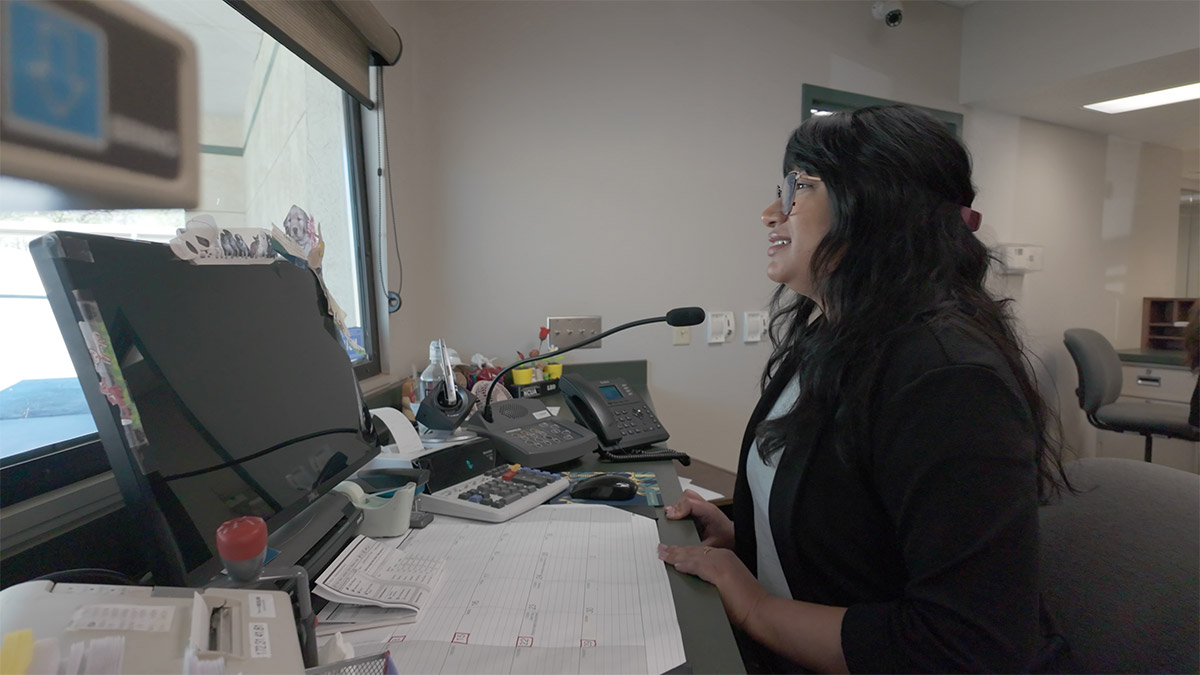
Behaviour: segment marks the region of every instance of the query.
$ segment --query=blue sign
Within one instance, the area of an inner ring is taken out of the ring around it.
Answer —
[[[107,143],[108,88],[107,83],[107,46],[105,34],[95,25],[48,3],[25,0],[10,0],[2,3],[7,14],[3,42],[6,46],[4,75],[7,98],[4,122],[16,129],[55,141],[102,150]]]

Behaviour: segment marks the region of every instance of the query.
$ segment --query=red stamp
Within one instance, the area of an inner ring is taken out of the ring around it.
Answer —
[[[518,636],[516,644],[517,647],[533,647],[533,637],[527,636]]]
[[[396,642],[402,642],[406,639],[406,635],[401,635],[399,636],[394,636],[388,641],[389,643]]]
[[[457,644],[461,644],[465,645],[468,644],[469,637],[469,633],[456,632],[452,640],[452,643]]]
[[[585,648],[590,647],[597,647],[597,642],[593,639],[581,639],[581,647]]]

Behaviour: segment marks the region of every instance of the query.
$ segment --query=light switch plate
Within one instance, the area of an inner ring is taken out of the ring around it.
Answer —
[[[550,331],[548,338],[548,349],[558,348],[563,349],[602,332],[601,323],[601,317],[597,315],[584,316],[547,317],[547,325]],[[597,348],[601,346],[602,340],[600,340],[581,348]]]
[[[767,329],[767,313],[761,311],[743,312],[743,343],[756,343],[761,341]]]
[[[673,328],[673,345],[689,345],[691,341],[690,326],[677,326]]]
[[[710,344],[723,343],[729,340],[734,334],[734,312],[726,311],[711,312],[708,314],[707,333],[707,342]]]

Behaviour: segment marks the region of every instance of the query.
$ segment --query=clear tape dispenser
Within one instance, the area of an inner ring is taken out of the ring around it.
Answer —
[[[409,528],[416,483],[409,483],[384,494],[388,496],[374,495],[367,495],[360,485],[345,480],[332,489],[343,494],[359,509],[364,512],[364,520],[358,533],[369,537],[388,538],[403,535]]]

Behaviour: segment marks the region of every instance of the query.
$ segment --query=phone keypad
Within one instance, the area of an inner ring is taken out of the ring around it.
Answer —
[[[508,432],[509,436],[517,442],[525,444],[534,448],[543,448],[573,440],[578,436],[570,430],[558,424],[551,422],[542,422],[535,425],[515,429]]]
[[[622,436],[630,436],[662,429],[662,425],[649,407],[641,404],[613,408],[612,411],[616,419]]]

